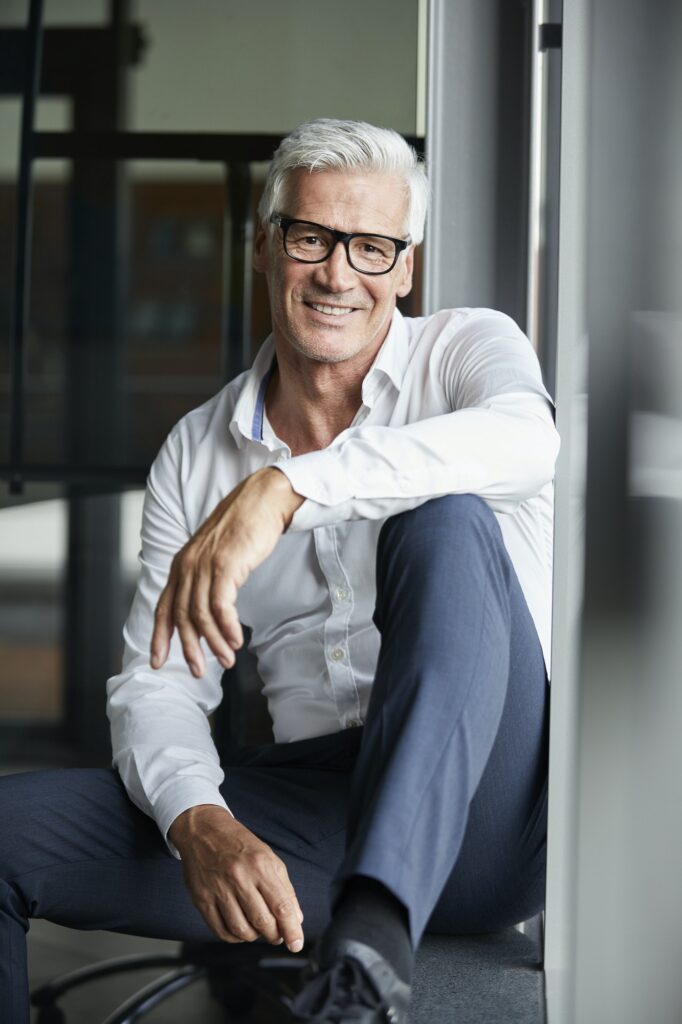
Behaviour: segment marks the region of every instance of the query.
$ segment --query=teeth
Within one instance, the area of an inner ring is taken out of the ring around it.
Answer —
[[[311,303],[312,308],[323,313],[335,316],[343,315],[352,312],[352,307],[346,307],[332,306],[315,303]]]

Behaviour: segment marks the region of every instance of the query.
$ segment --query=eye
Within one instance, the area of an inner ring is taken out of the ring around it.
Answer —
[[[374,260],[383,260],[391,258],[392,254],[392,249],[389,243],[380,238],[371,236],[366,236],[357,238],[353,247],[358,256]]]
[[[294,225],[289,233],[288,240],[288,245],[301,249],[310,250],[325,249],[328,242],[323,238],[319,234],[301,227]]]

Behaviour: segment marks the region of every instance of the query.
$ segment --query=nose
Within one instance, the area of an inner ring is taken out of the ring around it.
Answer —
[[[345,248],[342,242],[337,242],[327,260],[316,265],[316,280],[320,285],[333,292],[343,292],[351,289],[357,285],[357,273],[349,264]]]

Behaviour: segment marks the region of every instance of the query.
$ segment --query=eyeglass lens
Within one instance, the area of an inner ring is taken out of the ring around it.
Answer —
[[[319,226],[304,222],[294,222],[289,226],[286,236],[285,247],[288,254],[295,259],[307,262],[315,262],[323,260],[330,252],[335,240],[332,233]],[[391,268],[396,258],[396,245],[389,239],[369,234],[353,236],[348,245],[348,253],[351,266],[360,271],[381,272]]]

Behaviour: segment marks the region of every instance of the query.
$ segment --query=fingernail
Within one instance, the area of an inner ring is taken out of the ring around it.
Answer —
[[[279,946],[280,945],[284,942],[283,938],[281,936],[274,944]]]
[[[160,656],[156,653],[152,653],[150,661],[151,661],[151,666],[155,669],[159,667],[160,661]]]
[[[288,948],[291,952],[296,953],[300,952],[303,947],[303,940],[296,940],[290,944]]]

